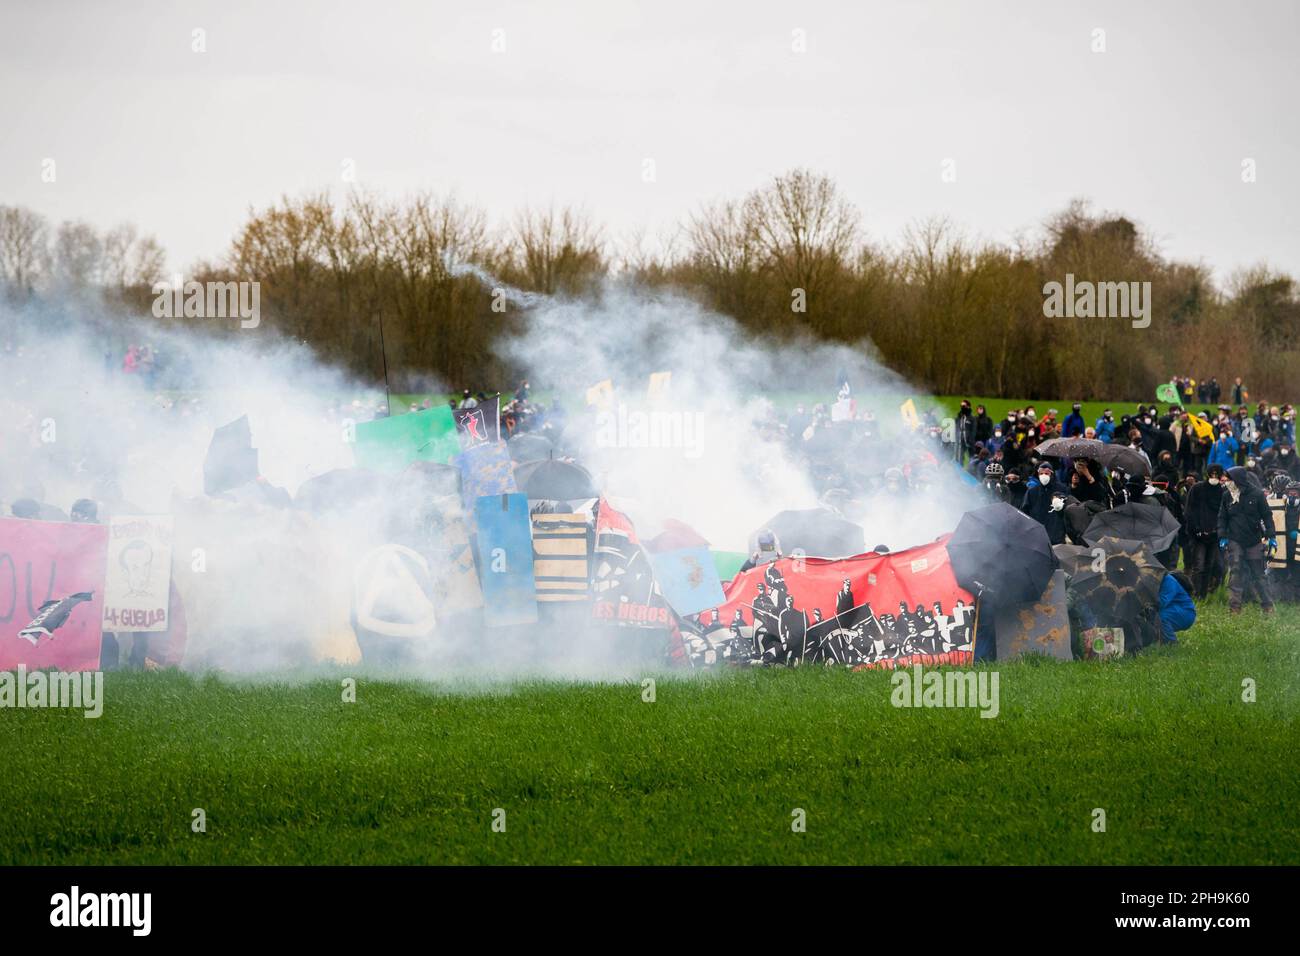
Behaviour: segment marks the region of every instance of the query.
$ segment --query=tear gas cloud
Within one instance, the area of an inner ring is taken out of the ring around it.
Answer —
[[[0,313],[0,327],[41,330],[0,354],[0,501],[31,497],[66,511],[77,497],[97,499],[101,514],[168,513],[175,515],[174,579],[188,578],[186,667],[252,674],[359,658],[349,619],[355,567],[362,556],[420,518],[416,494],[357,492],[355,502],[317,518],[244,489],[221,501],[203,495],[203,462],[214,428],[247,414],[264,481],[293,495],[309,478],[353,465],[348,425],[357,399],[373,410],[383,392],[323,363],[305,346],[274,337],[274,318],[257,328],[213,334],[202,325],[162,327],[88,305],[60,304],[59,322],[31,307]],[[883,470],[903,459],[897,404],[915,390],[873,358],[868,344],[853,348],[803,339],[779,345],[755,337],[683,295],[643,289],[616,278],[582,299],[505,293],[519,333],[499,340],[496,350],[520,375],[563,401],[569,418],[559,448],[588,466],[613,505],[628,513],[642,538],[653,536],[670,517],[690,525],[720,550],[748,551],[766,520],[782,510],[818,507],[818,483],[771,424],[788,416],[796,402],[833,404],[840,379],[849,381],[857,408],[874,411],[885,434],[870,453],[839,455],[835,467],[857,491],[845,515],[863,527],[868,548],[883,543],[896,551],[953,530],[962,512],[977,503],[973,490],[946,464],[934,470],[928,491],[902,499],[874,494]],[[442,621],[413,669],[418,676],[512,678],[535,674],[603,679],[638,673],[604,632],[565,626],[539,640],[488,628],[477,634],[449,633]],[[160,395],[121,369],[121,352],[104,345],[110,324],[115,338],[149,343],[184,380]],[[603,409],[584,405],[585,388],[608,379],[614,386]],[[672,372],[668,391],[648,398],[647,379],[656,372]],[[453,267],[478,274],[487,295],[503,286],[474,267]],[[197,548],[206,556],[201,573],[189,566]]]

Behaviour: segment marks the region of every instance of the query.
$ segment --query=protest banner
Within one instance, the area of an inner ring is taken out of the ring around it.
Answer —
[[[171,576],[173,525],[171,516],[115,516],[110,519],[105,579],[105,591],[102,626],[105,631],[163,632],[168,630],[170,622],[168,613]]]
[[[869,554],[838,560],[786,557],[737,575],[725,589],[725,600],[720,606],[686,619],[694,634],[687,642],[693,663],[700,664],[699,653],[706,650],[717,658],[761,656],[773,663],[804,661],[887,668],[913,665],[968,664],[973,660],[974,618],[973,596],[956,583],[943,540],[892,554]],[[739,654],[715,653],[719,647],[732,643],[743,649]]]
[[[486,444],[495,443],[500,440],[500,394],[482,401],[472,408],[458,409],[453,410],[453,416],[455,420],[461,448],[468,449]]]
[[[446,463],[461,451],[455,419],[451,408],[446,405],[357,424],[353,451],[357,466],[390,473],[398,472],[415,461],[432,461]]]
[[[670,628],[673,622],[672,614],[657,585],[648,554],[641,545],[631,522],[626,516],[613,509],[603,497],[599,502],[596,516],[595,566],[593,577],[593,617],[600,622],[622,626],[660,628]]]
[[[53,668],[63,671],[94,670],[99,668],[106,551],[108,544],[108,528],[102,525],[42,521],[0,518],[0,669],[11,669],[22,663],[30,670]]]

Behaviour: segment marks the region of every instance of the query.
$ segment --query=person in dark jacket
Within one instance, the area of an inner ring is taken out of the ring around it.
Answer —
[[[1056,479],[1051,463],[1044,462],[1038,466],[1035,479],[1026,491],[1021,510],[1046,528],[1050,540],[1053,545],[1064,543],[1066,538],[1066,527],[1064,515],[1064,507],[1070,495],[1069,490]]]
[[[1085,421],[1081,413],[1081,405],[1078,403],[1074,403],[1071,414],[1066,418],[1062,424],[1062,436],[1066,438],[1072,438],[1082,436],[1087,426]]]
[[[1187,541],[1186,565],[1191,579],[1193,597],[1201,599],[1218,588],[1223,576],[1223,564],[1221,551],[1218,545],[1218,518],[1224,492],[1223,481],[1225,473],[1220,466],[1215,465],[1208,468],[1206,481],[1195,484],[1188,493],[1185,510]]]
[[[984,405],[980,405],[975,408],[974,431],[973,442],[983,443],[987,447],[989,441],[993,436],[995,427],[994,423],[988,414]]]
[[[1273,602],[1264,573],[1265,549],[1272,532],[1272,514],[1262,490],[1244,467],[1233,467],[1227,471],[1227,481],[1221,503],[1217,526],[1220,547],[1225,551],[1230,572],[1229,585],[1229,605],[1231,613],[1240,613],[1244,595],[1252,591],[1257,595],[1262,609],[1266,614],[1273,610]]]

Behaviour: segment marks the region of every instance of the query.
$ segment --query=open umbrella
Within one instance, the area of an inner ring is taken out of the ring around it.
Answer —
[[[844,519],[829,509],[816,508],[804,510],[789,510],[778,513],[750,536],[749,549],[751,554],[758,551],[758,535],[765,531],[774,532],[782,554],[788,557],[797,550],[805,556],[829,558],[853,557],[865,551],[865,538],[862,528]]]
[[[1093,460],[1110,469],[1122,471],[1130,475],[1149,475],[1151,470],[1149,463],[1137,450],[1130,447],[1083,438],[1055,438],[1038,445],[1037,450],[1040,455],[1057,458],[1084,458]]]
[[[1092,549],[1064,544],[1053,549],[1069,577],[1069,588],[1097,614],[1112,620],[1131,620],[1147,609],[1158,605],[1160,588],[1166,571],[1148,545],[1140,541],[1103,537]]]
[[[517,462],[544,460],[553,457],[555,449],[554,444],[547,438],[537,433],[521,433],[510,438],[506,444],[511,458]]]
[[[1102,512],[1093,517],[1083,534],[1084,541],[1090,545],[1096,545],[1104,536],[1146,543],[1157,553],[1167,550],[1178,535],[1181,527],[1178,521],[1163,507],[1134,502],[1129,502],[1111,510]]]
[[[985,598],[1002,605],[1037,601],[1044,592],[1057,565],[1045,527],[1007,503],[1000,502],[967,512],[946,544],[955,577],[961,586],[974,593],[985,592]]]
[[[530,499],[553,499],[557,500],[588,499],[598,497],[600,492],[595,488],[592,477],[586,469],[575,463],[547,458],[543,460],[523,462],[516,465],[514,473],[517,486]]]

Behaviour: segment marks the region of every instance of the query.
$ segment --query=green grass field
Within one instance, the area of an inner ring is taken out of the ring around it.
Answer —
[[[1213,599],[1180,644],[1116,663],[1031,661],[998,664],[1001,713],[983,720],[977,710],[897,709],[890,705],[890,675],[809,668],[658,677],[655,702],[643,702],[641,684],[528,683],[479,691],[358,677],[356,703],[342,702],[343,669],[306,679],[252,684],[166,673],[108,674],[102,718],[55,710],[1,710],[0,863],[157,864],[241,863],[780,864],[1275,864],[1300,862],[1300,609],[1288,607],[1269,620],[1253,609],[1234,619]],[[206,810],[207,833],[191,832],[193,809]],[[794,809],[806,810],[806,833],[791,832]],[[1242,702],[1244,678],[1257,682],[1257,702]],[[1093,832],[1094,807],[1106,811],[1106,832]],[[505,810],[505,833],[491,829],[496,808]]]

